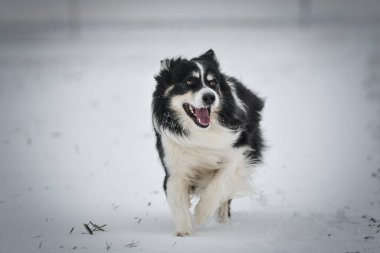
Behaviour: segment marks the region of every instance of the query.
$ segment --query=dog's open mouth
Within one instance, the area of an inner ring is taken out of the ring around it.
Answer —
[[[210,123],[210,119],[211,107],[209,107],[197,108],[187,103],[183,104],[183,106],[184,109],[189,116],[189,117],[193,119],[194,123],[200,127],[205,128],[207,128],[208,127]]]

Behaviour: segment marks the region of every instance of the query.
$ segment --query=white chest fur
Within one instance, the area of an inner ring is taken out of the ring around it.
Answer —
[[[165,153],[165,161],[170,169],[171,170],[179,170],[183,172],[183,170],[190,170],[194,169],[198,170],[202,169],[209,170],[221,169],[228,159],[228,156],[236,152],[234,151],[233,145],[236,141],[240,133],[234,133],[230,130],[217,125],[210,125],[209,129],[202,129],[196,126],[195,127],[199,129],[192,129],[189,136],[183,137],[175,136],[169,133],[164,133],[162,141]],[[176,171],[168,171],[172,173]]]
[[[230,196],[242,191],[247,192],[246,185],[243,181],[249,176],[249,163],[243,153],[248,150],[248,147],[236,148],[232,146],[238,138],[240,133],[232,131],[219,125],[210,125],[209,129],[197,129],[191,133],[188,137],[180,137],[167,133],[162,135],[162,142],[165,154],[164,160],[170,176],[177,176],[182,178],[190,184],[198,186],[200,190],[206,187],[216,174],[220,172],[230,178],[231,184],[228,194]],[[243,189],[237,189],[244,185]]]

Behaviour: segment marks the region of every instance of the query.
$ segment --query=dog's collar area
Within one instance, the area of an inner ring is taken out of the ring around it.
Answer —
[[[196,125],[202,128],[206,128],[209,126],[211,119],[210,120],[211,107],[196,108],[190,104],[184,102],[183,107],[185,111],[188,115],[194,122]]]

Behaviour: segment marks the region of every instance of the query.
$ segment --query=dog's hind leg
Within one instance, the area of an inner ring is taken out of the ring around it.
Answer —
[[[232,201],[231,199],[227,201],[223,203],[222,203],[218,210],[218,222],[221,223],[226,223],[228,222],[230,217],[231,217],[231,201]]]
[[[174,176],[170,176],[167,180],[166,187],[167,200],[175,220],[176,228],[176,235],[181,237],[191,235],[192,233],[191,217],[190,214],[189,185],[183,178]]]

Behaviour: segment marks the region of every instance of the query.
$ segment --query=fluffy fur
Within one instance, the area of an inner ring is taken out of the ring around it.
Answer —
[[[251,188],[249,178],[252,166],[261,161],[263,142],[259,123],[261,119],[261,113],[264,103],[261,99],[237,80],[220,72],[219,64],[212,49],[200,56],[189,60],[183,58],[167,59],[161,60],[161,70],[155,77],[157,83],[152,102],[153,124],[156,136],[156,147],[166,174],[164,181],[164,188],[170,208],[174,217],[177,236],[186,236],[192,234],[192,226],[190,210],[190,196],[198,196],[199,200],[194,209],[195,222],[202,224],[206,222],[216,213],[220,222],[227,222],[230,216],[230,208],[231,200],[240,195],[250,194]]]

